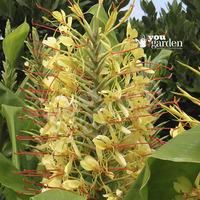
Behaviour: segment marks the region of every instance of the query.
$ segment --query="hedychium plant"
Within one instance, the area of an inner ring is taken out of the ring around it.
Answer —
[[[52,15],[56,21],[50,22],[54,25],[58,23],[54,36],[45,38],[37,51],[29,44],[30,49],[34,55],[33,59],[26,62],[26,72],[32,81],[32,86],[29,82],[30,89],[26,89],[28,99],[33,101],[28,106],[32,118],[37,115],[36,123],[39,127],[39,134],[32,133],[31,137],[38,141],[38,145],[33,148],[33,154],[41,157],[39,167],[46,170],[42,180],[43,192],[52,188],[58,188],[76,192],[91,199],[101,199],[116,200],[121,199],[126,195],[127,191],[142,169],[148,156],[152,153],[153,147],[150,143],[154,135],[158,132],[159,128],[152,125],[161,113],[154,110],[159,101],[154,95],[160,88],[154,87],[154,69],[146,66],[141,59],[144,55],[144,51],[139,46],[135,39],[138,35],[137,31],[128,23],[126,37],[121,43],[117,41],[114,31],[127,20],[133,8],[133,4],[129,9],[119,23],[116,23],[118,13],[117,8],[113,8],[107,19],[101,1],[88,12],[93,13],[93,18],[91,22],[86,21],[84,14],[77,3],[71,3],[70,7],[72,14],[67,16],[63,11],[54,11]],[[84,36],[73,28],[73,21],[78,21],[85,31]],[[38,58],[42,58],[41,63]]]

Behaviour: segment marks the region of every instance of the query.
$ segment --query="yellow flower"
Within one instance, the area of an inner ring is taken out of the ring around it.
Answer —
[[[72,169],[72,165],[73,163],[71,159],[67,164],[64,169],[65,175],[66,176],[68,176],[70,173]]]
[[[173,127],[170,131],[170,134],[173,138],[184,132],[185,130],[180,122],[179,125],[174,129]]]
[[[138,139],[140,140],[136,143],[141,144],[137,146],[137,150],[136,150],[139,154],[143,155],[147,154],[151,154],[152,153],[152,149],[151,149],[149,144],[147,142],[144,136],[142,136]]]
[[[121,190],[117,189],[116,191],[116,195],[119,197],[120,197],[124,194],[123,193]]]
[[[144,50],[141,48],[136,48],[138,49],[133,50],[133,54],[135,59],[137,60],[142,57],[144,57],[145,53],[144,55]]]
[[[61,186],[61,180],[62,182],[61,178],[57,177],[53,178],[51,178],[48,183],[47,182],[48,187],[52,187],[55,188],[53,187],[58,188]]]
[[[110,139],[106,136],[102,135],[99,135],[93,139],[93,141],[96,147],[100,149],[101,150],[105,150],[107,148],[111,147],[112,143]]]
[[[127,37],[129,37],[133,39],[137,37],[138,37],[138,33],[136,29],[132,29],[130,22],[128,22],[127,27]]]
[[[64,189],[72,191],[78,189],[80,187],[81,183],[80,181],[76,180],[67,180],[63,182],[62,185],[62,186]]]
[[[115,176],[113,172],[107,171],[105,173],[106,177],[107,176],[111,179],[113,180]]]
[[[70,106],[70,104],[71,104],[66,96],[61,95],[56,97],[55,96],[54,103],[56,106],[57,107],[62,108],[66,108]]]
[[[113,112],[112,114],[111,110],[105,108],[101,108],[98,112],[97,114],[93,114],[93,120],[98,123],[103,124],[105,124],[108,120],[112,119],[113,115]]]
[[[111,104],[111,103],[116,101],[120,99],[121,97],[121,91],[115,90],[116,91],[105,90],[100,91],[102,92],[98,92],[104,96],[104,103],[107,104]]]
[[[51,148],[55,153],[56,154],[61,154],[67,151],[67,147],[66,142],[67,144],[66,140],[67,142],[66,138],[62,138],[60,139],[59,139],[50,143],[49,145]]]
[[[118,200],[118,199],[114,194],[110,193],[106,194],[105,194],[102,196],[108,199],[106,200]]]
[[[45,88],[54,90],[58,90],[59,88],[59,84],[55,77],[51,76],[47,76],[49,77],[43,79],[43,81]]]
[[[73,138],[71,136],[71,144],[73,148],[76,155],[80,158],[81,158],[81,154]]]
[[[59,39],[60,42],[66,46],[74,46],[75,44],[72,38],[71,38],[67,36],[60,36]]]
[[[66,23],[66,15],[64,11],[62,9],[61,12],[57,11],[52,12],[53,17],[59,22],[62,23]]]
[[[129,117],[129,112],[127,108],[121,103],[118,103],[118,105],[120,109],[124,115],[125,117]]]
[[[42,43],[48,47],[50,47],[54,49],[60,49],[60,46],[58,41],[57,43],[57,39],[53,37],[48,37],[47,40],[43,40],[43,42]]]
[[[123,155],[117,151],[116,150],[114,154],[114,158],[122,167],[126,167],[127,165],[126,161]]]
[[[77,3],[74,4],[70,7],[69,7],[72,11],[74,13],[79,17],[83,19],[84,19],[84,15],[81,9]]]
[[[60,72],[58,76],[59,79],[61,83],[63,83],[66,89],[68,89],[70,91],[75,91],[77,88],[77,82],[74,75],[70,73],[66,72]]]
[[[121,127],[121,131],[127,135],[131,134],[131,131],[127,128],[123,126]]]
[[[47,170],[51,170],[54,169],[56,164],[54,159],[52,155],[45,155],[43,156],[41,161],[42,165],[44,165]]]
[[[83,168],[88,171],[99,171],[100,169],[99,163],[91,156],[86,156],[80,163]]]

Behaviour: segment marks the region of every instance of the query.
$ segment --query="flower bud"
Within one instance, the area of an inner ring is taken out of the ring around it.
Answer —
[[[56,38],[52,37],[48,37],[47,40],[43,40],[43,42],[42,43],[48,47],[58,49],[60,49],[60,46],[57,41]]]
[[[118,104],[118,105],[120,109],[124,115],[125,117],[129,117],[129,111],[128,110],[123,104],[119,103]]]
[[[104,150],[109,147],[110,147],[112,143],[110,139],[106,136],[102,135],[99,135],[93,139],[93,141],[96,147],[102,150]]]
[[[65,167],[64,172],[65,172],[65,176],[68,176],[70,173],[72,169],[72,160],[70,160]]]
[[[122,154],[121,154],[117,151],[116,150],[114,156],[115,159],[122,167],[126,167],[127,164],[125,159]]]
[[[66,15],[64,11],[62,9],[61,12],[57,11],[54,11],[52,14],[55,19],[59,22],[62,23],[66,23]]]
[[[78,188],[81,184],[81,182],[77,180],[67,180],[63,182],[62,186],[64,189],[72,191],[78,189]]]
[[[123,126],[121,127],[121,131],[127,135],[131,134],[131,131],[127,128]]]
[[[52,187],[55,188],[53,187],[57,188],[61,186],[61,179],[58,177],[54,177],[56,178],[49,179],[51,180],[47,183],[48,187]]]
[[[99,163],[91,156],[86,156],[80,163],[83,168],[88,171],[98,171],[100,168]]]

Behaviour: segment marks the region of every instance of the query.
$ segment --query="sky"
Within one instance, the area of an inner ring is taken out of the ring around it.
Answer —
[[[135,17],[137,19],[141,19],[144,14],[144,12],[143,12],[141,7],[140,6],[140,0],[136,0],[135,6],[132,14],[131,17]],[[168,2],[172,3],[174,1],[172,0],[152,0],[156,8],[157,12],[158,12],[162,9],[160,8],[164,8],[166,11],[167,5]],[[182,0],[176,0],[179,2]],[[127,6],[128,7],[131,3]]]

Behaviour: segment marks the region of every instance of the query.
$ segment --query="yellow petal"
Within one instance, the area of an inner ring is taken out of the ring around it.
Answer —
[[[137,37],[138,37],[138,33],[136,29],[132,29],[130,22],[128,22],[127,29],[127,37],[131,37],[133,39]]]
[[[71,143],[75,153],[79,158],[81,158],[81,154],[73,138],[72,137]]]
[[[62,23],[66,23],[66,15],[64,11],[62,9],[61,12],[57,11],[52,12],[53,17],[59,22]]]
[[[57,38],[52,37],[48,37],[47,40],[43,40],[43,42],[42,43],[48,47],[59,49],[60,48],[59,44],[56,39]]]
[[[127,164],[125,159],[122,154],[121,154],[117,151],[116,150],[114,156],[115,159],[122,167],[126,167]]]
[[[125,117],[129,117],[129,111],[128,110],[123,104],[119,103],[118,104],[118,105]]]
[[[112,143],[110,139],[106,136],[102,135],[99,135],[93,139],[93,141],[96,147],[97,147],[102,150],[104,150],[109,147],[110,147]]]
[[[123,126],[121,127],[121,131],[127,135],[131,134],[131,131],[127,128]]]
[[[65,36],[60,36],[59,41],[66,46],[74,46],[75,44],[72,38]]]
[[[43,81],[45,88],[51,89],[50,88],[54,90],[55,90],[59,89],[58,84],[58,83],[55,77],[51,76],[47,76],[49,77],[43,79]]]
[[[81,183],[80,181],[76,180],[67,180],[63,182],[62,186],[64,189],[72,191],[78,189],[80,187]]]
[[[47,170],[51,170],[55,168],[55,163],[54,159],[52,155],[45,155],[43,156],[41,161],[42,165],[44,165]]]
[[[114,12],[113,10],[106,24],[105,28],[105,32],[109,31],[114,25],[116,21],[118,14],[118,13],[117,9],[114,9]]]
[[[47,184],[49,187],[53,187],[57,188],[61,186],[61,179],[57,177],[51,179],[50,180]]]
[[[133,49],[133,54],[135,59],[137,60],[142,57],[144,56],[144,50],[142,48],[138,48],[134,50]]]
[[[64,172],[65,172],[65,176],[68,176],[70,173],[72,169],[72,161],[70,160],[65,167]]]
[[[83,168],[88,171],[96,171],[97,169],[97,172],[100,168],[99,163],[91,156],[86,156],[80,163]]]
[[[98,123],[103,124],[105,124],[105,120],[102,113],[100,112],[97,114],[93,114],[93,120]]]
[[[184,132],[185,130],[180,122],[179,124],[175,129],[171,129],[170,132],[170,134],[173,138]]]

